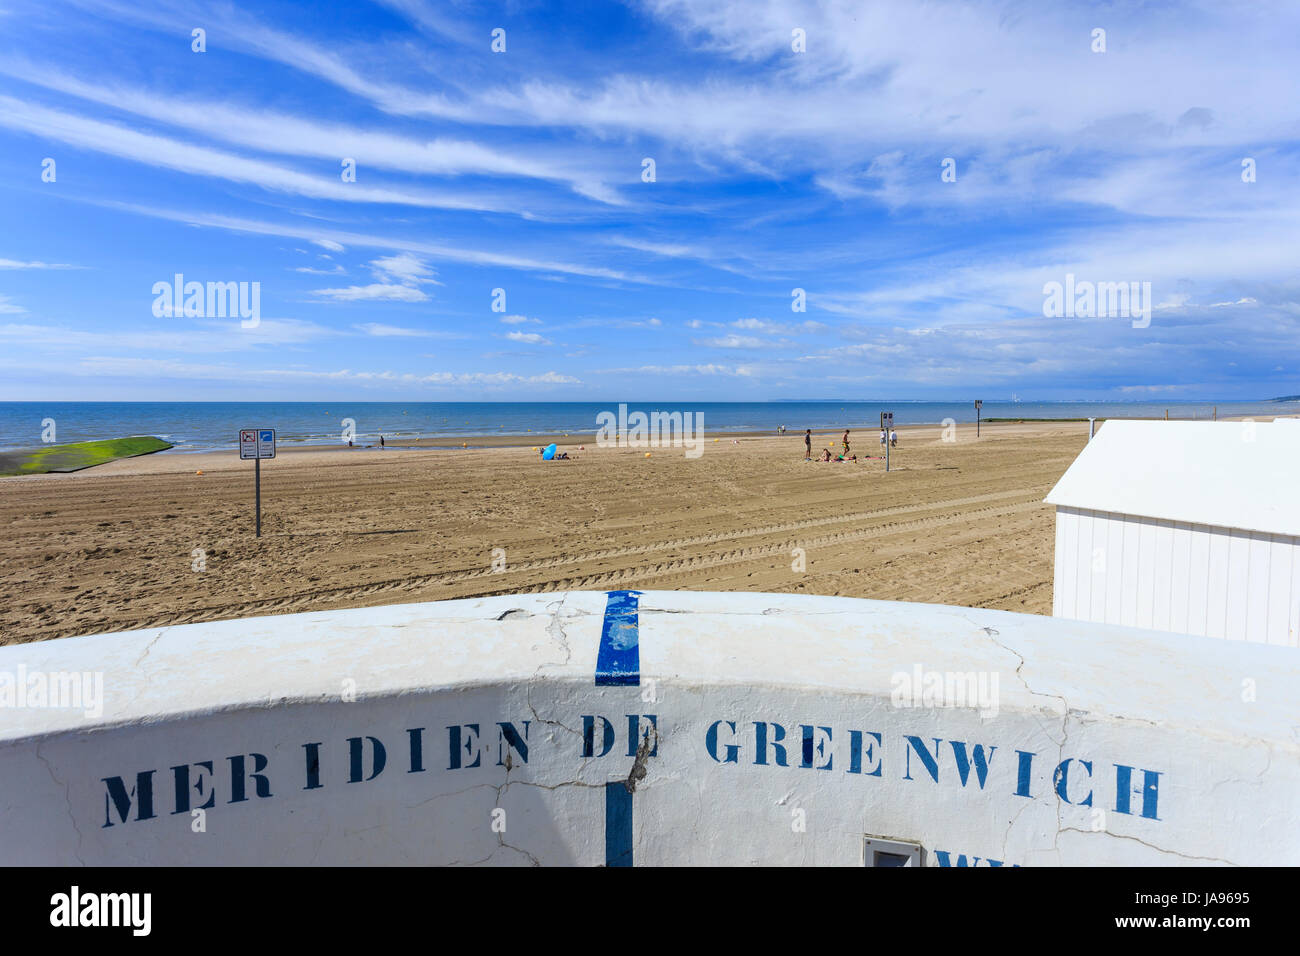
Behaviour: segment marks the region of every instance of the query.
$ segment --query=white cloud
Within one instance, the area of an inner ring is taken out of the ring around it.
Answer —
[[[76,265],[55,263],[47,263],[39,261],[19,261],[0,258],[0,270],[68,270],[81,269],[86,267]]]
[[[175,320],[174,326],[140,330],[118,329],[104,331],[40,324],[0,324],[0,341],[37,347],[49,352],[115,349],[146,350],[152,353],[169,352],[200,354],[253,350],[262,346],[299,345],[335,335],[333,330],[309,321],[263,317],[255,328],[243,329],[238,318],[227,320],[199,320],[192,325],[186,320]]]
[[[505,204],[482,201],[465,194],[414,192],[342,182],[338,177],[332,179],[313,176],[270,163],[97,121],[0,95],[0,125],[13,129],[152,166],[309,197],[349,203],[376,203],[480,211],[519,212]]]
[[[580,379],[552,371],[534,375],[524,375],[508,372],[439,372],[420,374],[387,371],[375,372],[344,369],[324,371],[301,368],[258,369],[243,365],[201,365],[162,359],[94,356],[84,359],[70,370],[94,376],[112,376],[193,379],[222,382],[336,382],[376,386],[448,386],[571,385],[582,384]]]
[[[422,291],[411,286],[376,283],[364,286],[351,286],[343,288],[331,288],[315,290],[313,294],[333,299],[337,301],[387,301],[420,302],[428,300],[428,296]]]
[[[415,286],[423,284],[442,284],[432,277],[436,274],[425,261],[410,252],[374,259],[369,264],[376,278],[382,282],[396,282],[404,285]]]
[[[590,157],[550,155],[554,150],[500,150],[469,140],[443,138],[410,138],[387,132],[312,121],[298,116],[236,107],[221,102],[178,99],[149,90],[87,82],[60,72],[18,60],[0,64],[0,72],[90,101],[262,151],[338,162],[340,157],[364,157],[362,167],[438,176],[485,175],[565,183],[580,195],[603,203],[622,204],[618,195],[593,169]]]
[[[770,342],[751,336],[740,336],[732,334],[722,337],[692,340],[694,344],[698,346],[729,349],[750,349],[761,348],[769,346]]]
[[[811,320],[796,324],[779,323],[764,319],[752,318],[743,318],[731,323],[733,327],[761,333],[786,335],[811,333],[823,331],[828,328],[825,324]]]
[[[312,239],[310,241],[321,247],[331,251],[340,253],[345,251],[345,247],[341,244],[333,240],[327,239]]]
[[[381,337],[436,337],[440,334],[432,330],[406,328],[371,322],[352,326],[370,336]]]
[[[547,345],[552,344],[549,340],[537,333],[528,333],[514,331],[507,333],[506,338],[512,341],[529,344],[542,344]]]
[[[438,259],[542,273],[552,273],[645,283],[650,278],[601,267],[472,249],[465,246],[441,245],[420,240],[411,240],[361,233],[338,231],[333,234],[337,240],[353,247],[400,249]],[[111,200],[84,200],[96,205],[125,210],[165,220],[250,234],[309,239],[321,232],[317,227],[273,223],[209,213],[191,213]]]
[[[746,366],[727,366],[715,364],[700,364],[694,365],[680,364],[671,366],[657,365],[648,365],[632,368],[617,368],[600,370],[600,374],[618,374],[639,373],[655,375],[689,375],[712,376],[749,376],[753,372]]]

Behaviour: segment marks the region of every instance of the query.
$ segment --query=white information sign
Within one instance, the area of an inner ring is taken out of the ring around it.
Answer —
[[[240,434],[240,459],[269,459],[275,457],[275,429],[241,429]]]

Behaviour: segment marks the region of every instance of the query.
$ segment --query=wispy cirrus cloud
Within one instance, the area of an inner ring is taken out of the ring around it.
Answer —
[[[444,330],[403,327],[371,322],[357,325],[353,327],[369,336],[384,338],[440,338],[457,339],[467,337],[462,333]]]
[[[465,192],[436,194],[426,191],[367,186],[315,176],[271,163],[152,134],[141,133],[119,125],[83,117],[0,95],[0,126],[37,134],[75,146],[153,166],[332,202],[376,204],[483,211],[516,211],[486,199],[476,198]]]
[[[0,258],[0,270],[71,270],[87,268],[82,266],[60,263],[48,263],[40,261],[23,261]]]
[[[428,296],[420,289],[409,285],[378,283],[373,283],[363,286],[352,286],[336,288],[327,288],[314,290],[313,295],[341,302],[376,301],[413,302],[423,302],[428,300]]]

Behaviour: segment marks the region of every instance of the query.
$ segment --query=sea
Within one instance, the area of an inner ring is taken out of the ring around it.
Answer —
[[[174,444],[173,452],[237,449],[240,428],[275,428],[279,445],[344,445],[349,429],[358,445],[374,444],[382,433],[389,444],[417,438],[458,444],[472,435],[595,434],[600,412],[619,414],[618,404],[591,402],[338,402],[0,402],[0,449],[31,448],[50,442],[63,443],[144,435],[154,436]],[[698,412],[705,432],[766,432],[774,434],[782,424],[790,434],[806,429],[879,428],[881,412],[893,412],[895,425],[973,423],[977,414],[972,401],[817,401],[627,403],[628,412]],[[1300,400],[1197,402],[1085,402],[983,401],[981,418],[1164,418],[1208,420],[1214,417],[1251,416],[1262,418],[1300,414]]]

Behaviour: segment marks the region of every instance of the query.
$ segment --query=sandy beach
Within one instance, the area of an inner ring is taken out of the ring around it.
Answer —
[[[529,447],[511,447],[498,436],[467,441],[482,448],[290,450],[262,466],[263,538],[253,534],[253,465],[233,452],[155,455],[119,461],[77,473],[0,479],[0,583],[8,599],[0,609],[0,642],[12,643],[205,620],[517,592],[629,588],[775,591],[946,603],[1050,614],[1054,518],[1042,499],[1086,442],[1087,423],[986,424],[977,442],[973,426],[957,426],[955,441],[942,441],[940,426],[900,427],[888,475],[882,461],[805,463],[801,431],[780,438],[709,435],[701,458],[687,459],[680,448],[645,450],[596,448],[591,437],[559,438],[577,460],[543,463]],[[854,432],[856,454],[879,456],[878,430]],[[815,433],[814,451],[839,439],[840,431]]]

